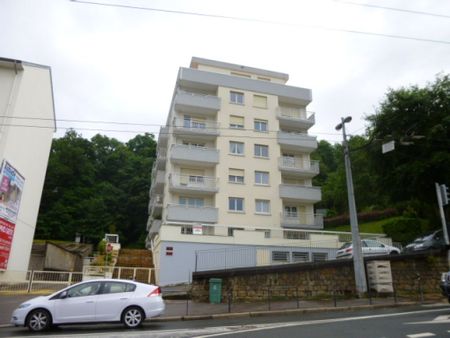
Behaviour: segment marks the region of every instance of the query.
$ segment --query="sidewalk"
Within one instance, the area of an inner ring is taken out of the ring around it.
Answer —
[[[390,307],[411,305],[421,303],[415,300],[397,299],[397,303],[392,297],[388,298],[375,298],[370,302],[368,298],[360,299],[338,299],[335,304],[334,299],[315,301],[305,300],[279,301],[252,303],[227,303],[217,304],[203,303],[185,300],[166,300],[166,310],[164,315],[153,320],[158,321],[191,320],[202,319],[261,316],[267,314],[299,313],[325,311],[334,311],[363,308]],[[10,317],[13,310],[21,303],[29,299],[34,297],[34,295],[18,295],[14,296],[0,296],[0,326],[9,325]]]

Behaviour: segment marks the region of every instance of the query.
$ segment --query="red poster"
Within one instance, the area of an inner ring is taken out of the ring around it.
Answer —
[[[13,237],[15,228],[15,224],[12,223],[0,218],[0,270],[6,270],[8,263],[11,247]]]

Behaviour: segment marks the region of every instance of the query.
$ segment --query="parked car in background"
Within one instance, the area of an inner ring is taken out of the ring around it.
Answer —
[[[442,229],[434,232],[423,237],[420,237],[416,239],[411,243],[405,246],[403,250],[405,252],[414,252],[435,249],[440,249],[445,248],[446,244]]]
[[[160,287],[128,280],[110,279],[99,279],[86,281],[70,286],[48,296],[42,296],[31,299],[21,304],[12,314],[11,323],[17,326],[26,326],[32,331],[42,331],[54,325],[81,323],[110,322],[121,322],[128,328],[138,327],[145,319],[161,315],[165,309]]]
[[[394,254],[400,254],[400,249],[396,247],[388,245],[372,239],[363,239],[361,242],[363,256],[385,255]],[[353,258],[353,246],[351,242],[347,242],[337,251],[336,256],[337,259],[346,258]]]
[[[450,302],[450,272],[442,273],[440,285],[441,289],[443,295],[448,298],[449,304]]]

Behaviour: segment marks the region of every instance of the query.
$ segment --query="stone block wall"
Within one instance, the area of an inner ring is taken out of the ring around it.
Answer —
[[[353,264],[352,260],[336,260],[318,263],[302,263],[270,266],[199,272],[193,273],[192,298],[198,301],[209,301],[209,278],[222,278],[222,301],[226,301],[228,294],[232,296],[233,301],[264,301],[269,297],[273,299],[282,299],[312,297],[331,297],[333,293],[346,296],[356,295],[356,291],[354,279]],[[431,253],[365,258],[365,263],[371,260],[390,260],[394,286],[398,295],[417,294],[419,286],[425,294],[440,297],[439,285],[441,273],[449,270],[447,251]]]

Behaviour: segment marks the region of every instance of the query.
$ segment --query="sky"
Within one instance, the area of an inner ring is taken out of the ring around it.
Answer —
[[[157,135],[160,126],[165,124],[179,67],[188,67],[193,56],[286,73],[291,77],[287,84],[312,89],[313,101],[306,109],[315,113],[316,123],[308,132],[332,143],[342,141],[342,135],[334,129],[342,117],[353,116],[346,130],[351,135],[364,134],[367,123],[364,117],[375,114],[389,87],[395,89],[412,85],[423,86],[434,80],[437,74],[450,72],[450,0],[351,0],[249,0],[245,1],[177,0],[0,0],[0,57],[16,59],[50,66],[52,70],[57,126],[55,137],[62,137],[68,128],[73,128],[87,138],[99,133],[125,142],[140,133],[149,132]],[[187,15],[179,12],[187,12],[207,15]]]

